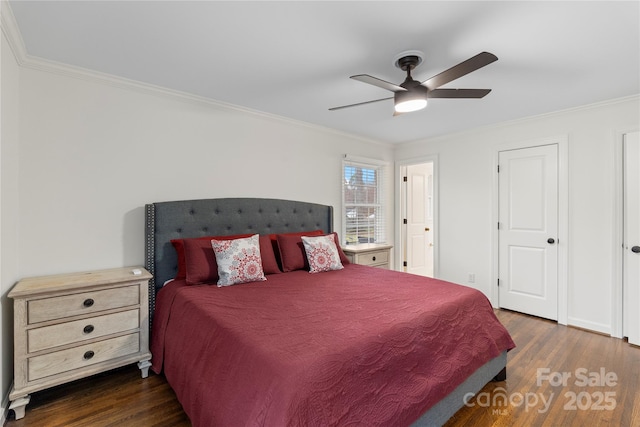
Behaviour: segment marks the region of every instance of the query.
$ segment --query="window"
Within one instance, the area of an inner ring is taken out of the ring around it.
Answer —
[[[345,157],[342,168],[343,204],[343,240],[347,245],[361,243],[380,243],[385,242],[385,209],[383,189],[384,189],[386,164],[380,161],[364,159],[356,159]]]

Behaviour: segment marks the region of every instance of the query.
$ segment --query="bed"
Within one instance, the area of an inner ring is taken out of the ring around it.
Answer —
[[[333,210],[331,206],[289,200],[246,198],[230,198],[163,202],[146,205],[146,268],[155,276],[150,282],[150,303],[152,371],[164,374],[194,426],[292,426],[331,425],[432,426],[444,424],[470,397],[493,379],[506,379],[506,352],[515,346],[506,329],[498,321],[487,298],[477,290],[439,280],[349,263],[339,252],[340,268],[310,274],[317,263],[300,243],[303,235],[315,236],[304,243],[338,241],[333,229]],[[259,241],[265,280],[218,287],[214,279],[222,280],[222,266],[217,276],[215,264],[206,265],[201,256],[214,257],[210,236],[222,248],[232,245],[223,236],[242,237],[232,242]]]

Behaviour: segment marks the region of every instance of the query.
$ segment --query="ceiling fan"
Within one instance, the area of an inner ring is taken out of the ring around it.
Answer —
[[[418,51],[407,51],[396,56],[395,65],[407,73],[405,81],[399,85],[394,84],[366,74],[355,75],[350,78],[394,92],[394,96],[390,97],[330,108],[331,111],[363,105],[387,100],[394,99],[394,116],[398,114],[415,111],[426,108],[428,98],[481,98],[487,95],[492,89],[457,89],[441,88],[439,87],[483,67],[497,60],[496,56],[488,52],[482,52],[422,82],[414,80],[410,72],[422,62],[423,54]]]

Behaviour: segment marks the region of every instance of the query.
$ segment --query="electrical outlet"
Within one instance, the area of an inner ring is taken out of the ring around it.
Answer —
[[[475,273],[468,273],[468,282],[471,283],[475,283]]]

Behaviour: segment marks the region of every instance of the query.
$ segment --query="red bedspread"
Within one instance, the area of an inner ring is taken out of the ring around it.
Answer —
[[[342,270],[316,274],[301,271],[267,276],[267,281],[220,288],[208,285],[188,286],[181,282],[172,282],[158,293],[152,333],[153,370],[157,373],[163,371],[194,426],[295,426],[360,425],[405,426],[410,424],[486,362],[514,346],[512,339],[494,315],[491,305],[481,292],[464,286],[408,274],[351,264]]]

